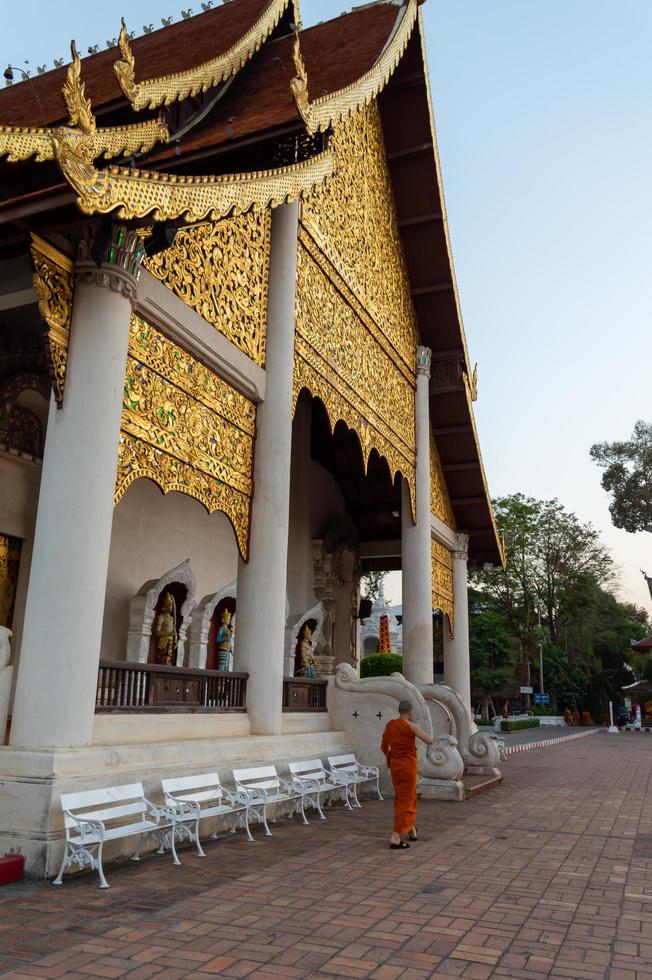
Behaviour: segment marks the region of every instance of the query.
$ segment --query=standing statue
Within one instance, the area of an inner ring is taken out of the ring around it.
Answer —
[[[311,636],[312,632],[307,623],[302,629],[301,633],[300,650],[300,658],[301,666],[298,673],[301,676],[312,679],[316,678],[315,663],[315,659],[312,650]]]
[[[232,668],[232,649],[233,627],[231,624],[232,618],[232,613],[228,608],[224,608],[221,615],[221,622],[216,635],[217,657],[217,670],[229,672]]]
[[[13,632],[4,626],[0,626],[0,745],[4,744],[9,710],[9,700],[12,682],[13,666],[9,666],[10,652],[10,645],[9,641]]]
[[[155,626],[156,648],[156,662],[161,665],[172,666],[178,638],[176,623],[176,615],[175,600],[169,591],[164,597],[160,614],[156,617]]]

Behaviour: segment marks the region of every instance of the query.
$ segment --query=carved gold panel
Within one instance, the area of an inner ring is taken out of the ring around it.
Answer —
[[[47,352],[55,398],[58,408],[63,404],[67,359],[74,292],[74,265],[70,259],[41,238],[32,234],[31,254],[34,268],[33,284],[38,300],[39,310],[47,326]]]
[[[302,386],[324,402],[332,426],[340,418],[359,435],[366,465],[372,447],[387,460],[393,478],[398,471],[408,480],[414,513],[415,435],[414,424],[415,354],[418,337],[396,220],[377,106],[373,104],[337,126],[330,144],[335,158],[335,175],[317,192],[309,194],[303,204],[297,261],[296,328],[294,383],[295,404]]]
[[[115,502],[119,502],[129,486],[140,477],[152,479],[165,493],[175,490],[199,499],[210,513],[219,509],[232,521],[241,554],[247,558],[256,408],[254,404],[135,314],[131,324],[122,415]]]
[[[444,546],[432,538],[431,543],[432,587],[432,599],[433,609],[439,609],[449,617],[451,636],[454,630],[453,572],[453,560],[452,553]]]
[[[271,211],[264,210],[180,230],[171,248],[143,261],[145,268],[259,365],[264,366],[265,355]]]
[[[430,493],[431,501],[430,506],[431,512],[453,530],[457,530],[457,525],[443,471],[437,447],[434,439],[431,433],[430,440]]]

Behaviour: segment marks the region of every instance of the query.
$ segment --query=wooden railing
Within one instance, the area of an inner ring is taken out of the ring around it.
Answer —
[[[100,661],[96,697],[96,711],[129,711],[133,712],[160,711],[235,711],[244,712],[246,708],[246,690],[248,673],[230,673],[211,670],[189,669],[119,661]]]
[[[290,712],[294,711],[301,712],[309,711],[322,712],[327,712],[327,692],[328,682],[324,679],[313,679],[298,677],[285,677],[283,683],[283,712]]]

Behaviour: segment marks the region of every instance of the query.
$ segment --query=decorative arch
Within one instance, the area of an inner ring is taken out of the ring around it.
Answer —
[[[286,630],[285,671],[286,676],[294,676],[296,664],[296,655],[299,637],[302,629],[306,623],[312,622],[314,624],[312,632],[312,645],[313,653],[317,654],[319,642],[322,638],[325,615],[324,605],[320,602],[297,618],[293,626],[289,626]]]
[[[432,597],[433,609],[439,609],[448,622],[448,627],[451,638],[454,634],[453,559],[452,552],[432,537],[431,542]]]
[[[178,583],[186,587],[186,595],[179,611],[178,641],[176,662],[178,667],[184,665],[186,635],[191,621],[191,615],[196,603],[196,581],[190,565],[190,558],[163,574],[159,579],[147,581],[130,601],[126,659],[133,662],[146,663],[148,659],[152,630],[157,604],[161,595],[168,586]]]
[[[242,558],[248,560],[250,513],[253,490],[253,449],[256,427],[256,405],[135,313],[131,322],[115,494],[116,505],[131,484],[139,478],[149,478],[166,494],[175,490],[197,499],[209,513],[220,511],[231,521]]]
[[[22,371],[8,378],[0,388],[0,444],[4,445],[39,459],[43,457],[44,439],[43,425],[35,413],[25,406],[18,403],[21,394],[27,391],[35,391],[48,401],[50,396],[50,381],[47,375],[32,371]]]

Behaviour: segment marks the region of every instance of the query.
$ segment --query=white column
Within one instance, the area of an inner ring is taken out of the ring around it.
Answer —
[[[258,407],[254,465],[254,481],[248,562],[240,561],[238,575],[237,618],[235,664],[237,671],[248,671],[247,706],[253,734],[277,734],[281,732],[288,545],[290,476],[292,431],[292,396],[296,273],[299,203],[275,208],[272,219],[266,359],[267,384],[265,401]]]
[[[451,638],[444,624],[444,665],[445,683],[457,691],[465,705],[470,709],[471,705],[469,630],[467,562],[468,562],[468,535],[458,534],[458,549],[453,552],[453,577],[454,623],[455,636]]]
[[[82,746],[91,742],[113,511],[119,434],[132,299],[137,283],[130,270],[85,261],[77,264],[78,274],[70,336],[63,407],[59,410],[51,399],[20,659],[9,742],[17,747]]]
[[[417,370],[415,404],[416,466],[416,525],[412,520],[409,490],[404,480],[402,490],[402,611],[404,676],[414,684],[433,683],[432,574],[431,563],[430,480],[430,436],[429,387],[431,352],[429,348],[419,346],[417,350]]]

